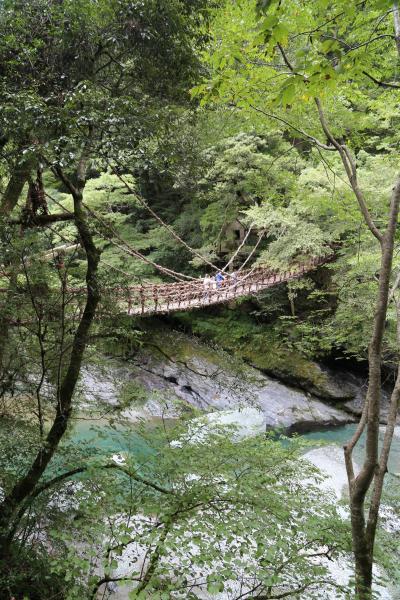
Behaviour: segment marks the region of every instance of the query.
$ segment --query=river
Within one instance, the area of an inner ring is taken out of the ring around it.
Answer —
[[[237,424],[242,435],[248,435],[279,427],[288,433],[297,432],[310,443],[305,456],[327,475],[325,485],[335,490],[338,500],[348,494],[342,447],[355,430],[355,419],[344,403],[324,401],[304,390],[283,383],[245,364],[233,372],[231,362],[222,354],[195,344],[195,352],[191,341],[191,355],[173,354],[180,339],[174,339],[174,345],[167,348],[169,357],[151,354],[142,355],[130,361],[107,360],[105,368],[89,366],[83,376],[83,398],[81,418],[77,418],[73,429],[70,433],[70,440],[88,443],[108,457],[127,454],[146,456],[151,450],[151,428],[159,422],[162,413],[171,425],[177,417],[172,398],[206,414],[211,426],[216,422]],[[146,397],[145,402],[121,407],[118,399],[124,386],[133,382],[142,386]],[[395,433],[389,463],[389,480],[396,480],[395,474],[400,474],[400,426]],[[119,425],[110,426],[108,417],[88,418],[88,411],[99,402],[107,409],[116,410],[122,420]],[[335,577],[347,578],[352,573],[350,564],[332,565]],[[396,590],[378,588],[380,600],[396,600],[400,598]],[[398,535],[399,523],[394,514],[387,514],[383,524]],[[361,463],[364,449],[364,435],[353,452],[356,465]],[[146,441],[138,429],[143,426],[143,419],[147,430]],[[361,384],[356,378],[353,383],[357,391]],[[119,593],[113,597],[123,600],[126,596]],[[385,510],[391,512],[391,507],[386,505]]]
[[[351,437],[356,425],[350,425],[306,433],[301,436],[312,444],[306,452],[307,458],[327,475],[326,481],[323,485],[334,490],[338,500],[347,494],[347,484],[343,458],[342,445]],[[143,457],[149,450],[147,444],[138,432],[135,423],[118,429],[108,427],[106,423],[101,421],[91,424],[87,421],[77,421],[73,433],[73,440],[89,443],[104,452],[107,457],[132,453]],[[339,565],[334,562],[330,564],[331,573],[338,583],[345,584],[352,572],[351,561],[341,561]],[[389,464],[389,473],[400,473],[400,432],[398,428],[393,441]],[[377,586],[376,591],[380,600],[396,600],[400,598],[399,591],[390,586],[386,588]],[[383,526],[398,535],[399,527],[399,521],[392,513],[388,516],[387,511],[391,511],[391,507],[385,506],[384,510],[386,515]],[[362,460],[364,446],[364,436],[353,453],[356,463]],[[122,589],[112,595],[115,600],[124,600],[128,597]],[[237,416],[243,415],[243,411],[239,412],[231,411],[228,421],[234,422],[232,415]],[[248,414],[245,419],[247,428],[250,432],[251,423]],[[226,415],[220,414],[222,418],[217,420],[226,422]],[[334,596],[327,596],[327,600],[334,600]]]

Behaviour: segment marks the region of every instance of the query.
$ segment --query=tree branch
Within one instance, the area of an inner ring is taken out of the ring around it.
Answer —
[[[127,581],[127,582],[134,581],[140,581],[140,578],[128,576],[124,577],[123,576],[119,577],[115,577],[105,576],[97,582],[96,583],[92,591],[92,595],[91,598],[93,599],[95,598],[98,591],[102,585],[112,582]]]
[[[51,169],[53,172],[62,182],[69,191],[74,198],[79,192],[77,188],[73,185],[71,181],[64,173],[62,169],[59,165],[53,165],[52,164]]]
[[[395,89],[400,89],[400,85],[386,82],[384,82],[381,80],[379,80],[370,74],[366,71],[362,71],[362,73],[377,85],[380,87]]]
[[[23,225],[26,227],[41,226],[45,226],[52,223],[64,221],[69,221],[74,219],[74,214],[71,212],[66,212],[62,213],[58,213],[45,215],[33,215],[27,220],[22,217],[17,219],[10,219],[8,222],[9,225]]]
[[[332,146],[325,144],[313,136],[302,130],[283,118],[263,110],[253,105],[250,105],[251,108],[257,112],[259,112],[264,115],[271,119],[276,120],[286,125],[290,128],[298,133],[305,138],[311,141],[319,147],[325,150],[332,151],[337,150]]]
[[[356,166],[349,150],[345,144],[340,144],[329,129],[322,107],[322,105],[319,99],[315,97],[315,102],[317,107],[320,121],[323,130],[329,140],[340,155],[352,188],[357,200],[365,221],[372,234],[382,243],[383,235],[373,221],[363,194],[358,184]]]
[[[365,428],[367,420],[368,408],[368,403],[366,398],[364,404],[364,405],[361,417],[356,430],[349,442],[343,447],[345,460],[345,464],[349,483],[350,488],[355,478],[353,462],[352,459],[352,454],[353,450],[360,438]]]
[[[96,466],[95,468],[107,470],[112,469],[122,472],[135,481],[153,489],[158,492],[165,494],[173,495],[174,492],[148,480],[139,475],[135,472],[129,470],[126,466],[115,463],[107,463],[107,464]],[[57,484],[76,475],[87,471],[93,467],[85,465],[65,472],[45,482],[40,486],[38,486],[31,495],[30,498],[36,497],[40,494]]]
[[[328,584],[336,588],[341,589],[344,587],[330,580],[318,580],[320,581],[315,581],[311,583],[307,583],[297,588],[273,595],[266,596],[262,594],[256,596],[257,600],[277,600],[292,597],[307,590],[308,588],[323,584]]]
[[[86,472],[93,467],[85,465],[85,466],[75,468],[60,474],[42,484],[35,487],[31,494],[27,497],[17,513],[10,528],[10,534],[14,533],[27,508],[36,497],[58,484],[78,474]],[[153,489],[158,492],[164,494],[173,495],[174,492],[165,488],[142,477],[135,472],[131,471],[126,467],[117,463],[108,463],[94,468],[109,470],[107,469],[113,469],[122,472],[135,481]]]
[[[293,66],[289,60],[281,44],[278,41],[277,45],[279,49],[284,61],[286,65],[290,70],[292,72],[298,74],[295,70]]]

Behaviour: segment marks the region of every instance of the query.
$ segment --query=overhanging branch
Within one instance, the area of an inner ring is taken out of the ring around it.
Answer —
[[[144,478],[135,472],[130,470],[127,466],[121,465],[117,463],[106,463],[106,464],[95,467],[101,470],[116,470],[124,473],[129,477],[134,480],[161,493],[170,495],[173,494],[172,490],[169,490],[159,485]],[[92,466],[85,465],[65,472],[45,482],[41,485],[36,487],[30,498],[36,497],[53,486],[74,476],[88,471]]]
[[[313,136],[309,134],[303,130],[297,127],[288,121],[277,115],[268,112],[260,108],[253,105],[250,105],[251,108],[257,112],[261,113],[267,117],[280,122],[284,124],[294,131],[298,133],[306,139],[310,141],[318,147],[328,151],[336,151],[336,148],[333,146],[325,144]]]
[[[356,164],[349,150],[345,144],[341,144],[333,135],[328,126],[322,106],[319,98],[315,98],[315,102],[317,107],[320,123],[325,134],[330,141],[333,147],[339,154],[342,160],[343,165],[345,169],[350,183],[359,205],[361,211],[365,221],[372,234],[382,243],[383,235],[374,222],[370,213],[363,193],[358,184]]]
[[[8,222],[9,225],[23,225],[26,227],[41,226],[45,226],[49,224],[59,222],[66,221],[70,221],[74,219],[74,214],[71,212],[66,212],[62,213],[58,213],[45,215],[34,215],[30,216],[28,220],[22,217],[17,219],[10,219]]]
[[[362,73],[378,86],[380,87],[394,89],[400,89],[400,85],[383,81],[376,78],[367,72],[366,71],[362,71]]]

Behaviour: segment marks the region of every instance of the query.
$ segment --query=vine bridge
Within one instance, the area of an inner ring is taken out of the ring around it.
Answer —
[[[156,314],[163,314],[176,311],[184,311],[227,302],[242,297],[255,295],[269,288],[301,277],[308,272],[329,261],[331,256],[310,259],[308,262],[286,271],[280,271],[259,267],[241,271],[233,275],[226,273],[224,281],[219,283],[210,279],[208,284],[203,278],[192,281],[163,284],[145,284],[120,288],[117,294],[119,302],[123,305],[123,311],[132,316],[144,316]],[[115,287],[108,292],[115,291]]]
[[[224,273],[225,280],[219,282],[210,278],[206,280],[202,278],[182,282],[159,284],[144,284],[129,286],[108,287],[102,291],[103,301],[117,307],[120,312],[133,316],[150,316],[156,314],[166,314],[179,311],[187,311],[227,302],[243,297],[254,296],[267,289],[302,277],[307,273],[332,260],[334,255],[313,258],[302,264],[294,266],[289,270],[281,271],[260,267],[255,267],[233,273]],[[87,292],[86,287],[72,288],[68,287],[64,290],[76,297],[82,297]],[[30,324],[31,320],[25,320],[15,315],[8,322],[14,325],[23,325]],[[79,302],[78,314],[82,314],[83,304]],[[0,292],[7,294],[9,290],[5,288],[0,288]]]

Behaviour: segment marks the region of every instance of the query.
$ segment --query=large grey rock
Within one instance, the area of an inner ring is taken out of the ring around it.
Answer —
[[[281,428],[288,432],[299,432],[347,423],[353,420],[352,416],[344,411],[325,403],[308,393],[279,382],[241,361],[237,361],[228,354],[208,347],[189,337],[177,333],[172,337],[167,335],[160,348],[160,340],[143,350],[129,363],[112,360],[104,370],[97,367],[85,368],[82,380],[83,395],[87,403],[91,397],[117,408],[121,389],[126,382],[133,381],[142,385],[146,392],[146,401],[143,406],[123,410],[123,415],[132,420],[142,417],[147,418],[158,416],[175,417],[178,413],[176,404],[177,400],[207,413],[217,410],[235,410],[248,406],[258,409],[263,415],[266,429]]]
[[[303,391],[278,382],[248,366],[243,366],[239,374],[231,371],[227,360],[227,367],[224,371],[213,361],[194,355],[185,365],[154,356],[144,354],[139,358],[138,375],[144,385],[149,386],[149,390],[155,387],[177,397],[195,407],[205,411],[234,409],[243,406],[252,406],[259,409],[264,415],[266,429],[282,428],[289,432],[302,431],[350,422],[352,418],[345,412],[322,402]],[[150,371],[153,379],[147,377]]]

